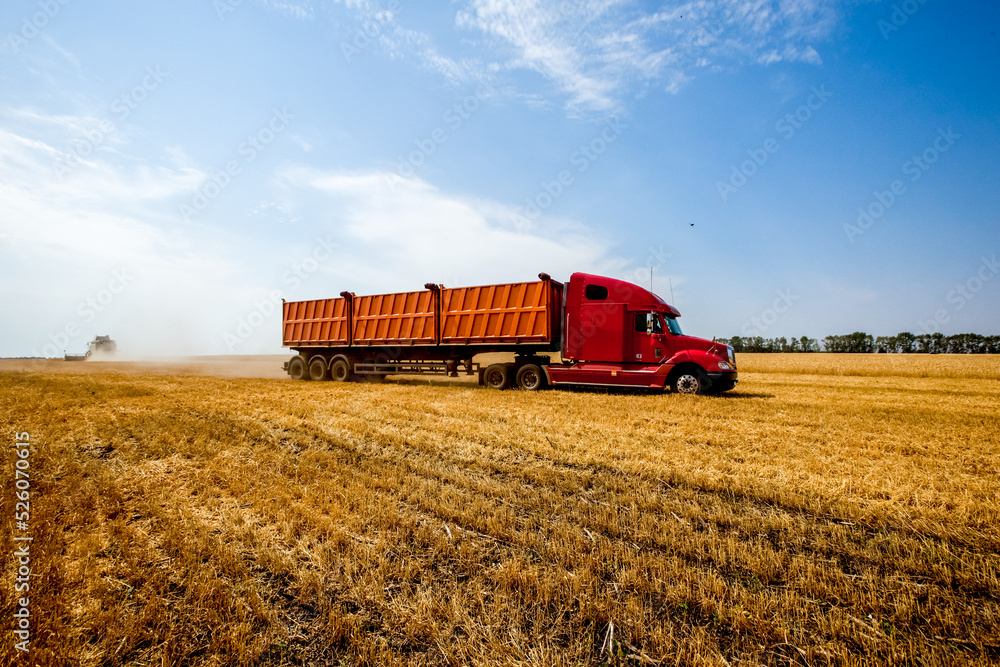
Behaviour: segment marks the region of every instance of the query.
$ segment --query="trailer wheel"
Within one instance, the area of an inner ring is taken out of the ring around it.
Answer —
[[[319,381],[327,379],[328,375],[328,368],[325,359],[320,356],[315,356],[309,363],[308,369],[310,380]]]
[[[308,380],[309,378],[308,368],[304,359],[300,356],[296,356],[289,361],[288,372],[292,380]]]
[[[490,388],[501,390],[507,387],[509,380],[509,372],[507,364],[492,364],[486,370],[483,377],[485,385]]]
[[[516,376],[516,384],[519,389],[530,391],[535,391],[541,389],[544,385],[544,375],[542,370],[537,364],[525,364],[518,369]]]
[[[674,393],[694,395],[702,393],[707,389],[708,381],[700,370],[692,369],[687,369],[675,375],[671,383],[671,388]]]
[[[339,358],[334,360],[330,367],[330,375],[332,379],[337,382],[345,382],[349,380],[351,375],[351,371],[349,363],[344,358]]]

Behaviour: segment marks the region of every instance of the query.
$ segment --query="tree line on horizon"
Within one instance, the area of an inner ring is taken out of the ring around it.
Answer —
[[[850,334],[826,336],[822,341],[804,336],[800,338],[771,338],[734,336],[728,339],[717,339],[722,343],[731,345],[736,352],[764,353],[791,352],[882,353],[979,354],[1000,354],[1000,336],[987,336],[969,333],[946,336],[942,333],[924,334],[900,333],[893,336],[873,336],[863,332],[855,332]]]

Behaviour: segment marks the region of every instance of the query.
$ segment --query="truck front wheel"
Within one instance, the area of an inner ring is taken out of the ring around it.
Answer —
[[[530,391],[535,391],[541,389],[544,385],[544,375],[542,370],[537,364],[524,364],[518,371],[516,377],[516,384],[519,389]]]
[[[702,394],[707,388],[708,382],[704,375],[700,370],[692,369],[687,369],[675,375],[671,384],[671,388],[673,392],[681,394]]]

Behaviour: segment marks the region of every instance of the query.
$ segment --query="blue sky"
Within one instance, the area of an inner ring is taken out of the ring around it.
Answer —
[[[279,300],[417,289],[430,280],[452,286],[530,280],[541,270],[564,280],[574,271],[589,271],[649,284],[680,309],[685,331],[702,336],[822,336],[862,330],[879,336],[907,331],[1000,333],[1000,51],[998,2],[695,1],[691,2],[464,0],[442,3],[294,0],[182,0],[168,4],[9,0],[0,9],[0,293],[3,304],[0,356],[80,352],[95,334],[110,334],[132,355],[280,352]]]

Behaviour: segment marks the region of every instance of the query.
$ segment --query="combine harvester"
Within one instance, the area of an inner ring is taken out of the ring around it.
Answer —
[[[690,394],[727,391],[739,381],[733,347],[683,334],[676,319],[681,313],[650,291],[621,280],[574,272],[566,286],[541,272],[540,281],[447,289],[429,282],[422,291],[361,296],[346,291],[336,298],[283,303],[283,345],[299,353],[282,366],[293,379],[350,381],[368,377],[380,379],[390,374],[445,374],[457,377],[460,367],[469,375],[479,373],[479,383],[497,389],[512,387],[528,390],[564,386],[650,388]],[[514,362],[492,364],[483,369],[472,358],[483,353],[515,353]]]
[[[64,354],[64,361],[83,361],[100,356],[112,356],[117,350],[117,343],[107,335],[103,336],[98,335],[89,344],[87,352],[83,355],[72,355]]]

